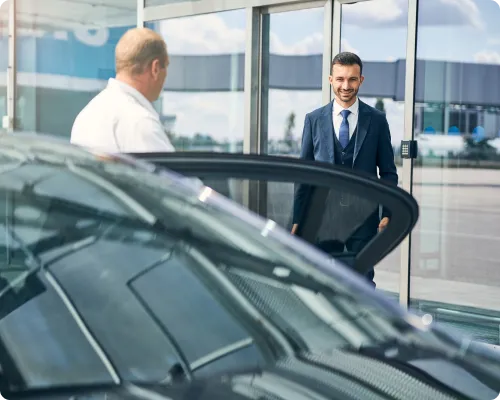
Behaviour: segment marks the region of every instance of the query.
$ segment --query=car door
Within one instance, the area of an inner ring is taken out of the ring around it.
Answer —
[[[418,205],[413,197],[401,189],[370,176],[325,163],[314,162],[288,157],[242,154],[186,152],[155,154],[130,154],[132,156],[188,177],[198,178],[207,186],[256,213],[290,231],[294,223],[298,223],[296,235],[349,265],[360,274],[365,274],[387,255],[408,235],[418,219]],[[390,215],[390,224],[380,233],[375,226],[383,215]],[[298,208],[300,190],[306,193],[301,198]],[[350,245],[358,242],[362,239],[360,245]]]

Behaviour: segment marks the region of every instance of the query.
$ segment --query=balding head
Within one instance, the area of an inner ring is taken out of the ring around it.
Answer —
[[[135,28],[127,31],[118,42],[115,52],[116,62],[116,73],[126,72],[131,75],[136,75],[142,73],[156,58],[159,62],[161,67],[165,68],[168,63],[168,57],[166,45],[163,39],[159,34],[148,28]]]
[[[169,63],[166,43],[160,35],[152,30],[147,28],[135,28],[127,31],[121,38],[117,44],[115,51],[117,79],[127,83],[137,89],[147,98],[151,101],[155,101],[161,92],[166,76],[166,69]]]

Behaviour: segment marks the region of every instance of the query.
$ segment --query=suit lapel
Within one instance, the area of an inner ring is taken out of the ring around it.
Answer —
[[[326,145],[329,158],[329,162],[335,163],[334,150],[333,137],[334,133],[333,128],[333,101],[323,107],[321,118],[321,129],[322,137],[320,143],[324,143]]]
[[[362,146],[368,132],[369,127],[371,119],[371,111],[370,107],[363,102],[359,100],[359,112],[357,128],[357,132],[355,140],[355,147],[354,152],[353,165]]]

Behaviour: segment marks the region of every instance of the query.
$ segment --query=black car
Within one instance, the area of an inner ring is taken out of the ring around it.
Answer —
[[[0,267],[0,392],[7,399],[265,399],[278,400],[343,399],[494,399],[500,392],[500,362],[496,356],[461,340],[407,312],[373,288],[361,276],[397,246],[412,229],[418,217],[418,205],[408,193],[371,178],[331,166],[288,158],[243,155],[182,153],[143,155],[144,160],[89,152],[58,141],[36,136],[9,135],[0,137],[0,189],[3,231],[1,247],[4,259]],[[391,211],[391,223],[360,251],[346,252],[345,245],[368,218],[383,207]],[[290,234],[294,189],[303,183],[312,187],[297,238]],[[334,243],[328,253],[317,249],[318,242]]]

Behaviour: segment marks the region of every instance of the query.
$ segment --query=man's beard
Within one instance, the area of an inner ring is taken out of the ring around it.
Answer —
[[[344,101],[348,101],[352,100],[357,94],[358,92],[357,90],[353,90],[348,92],[338,91],[337,93],[338,97]]]

